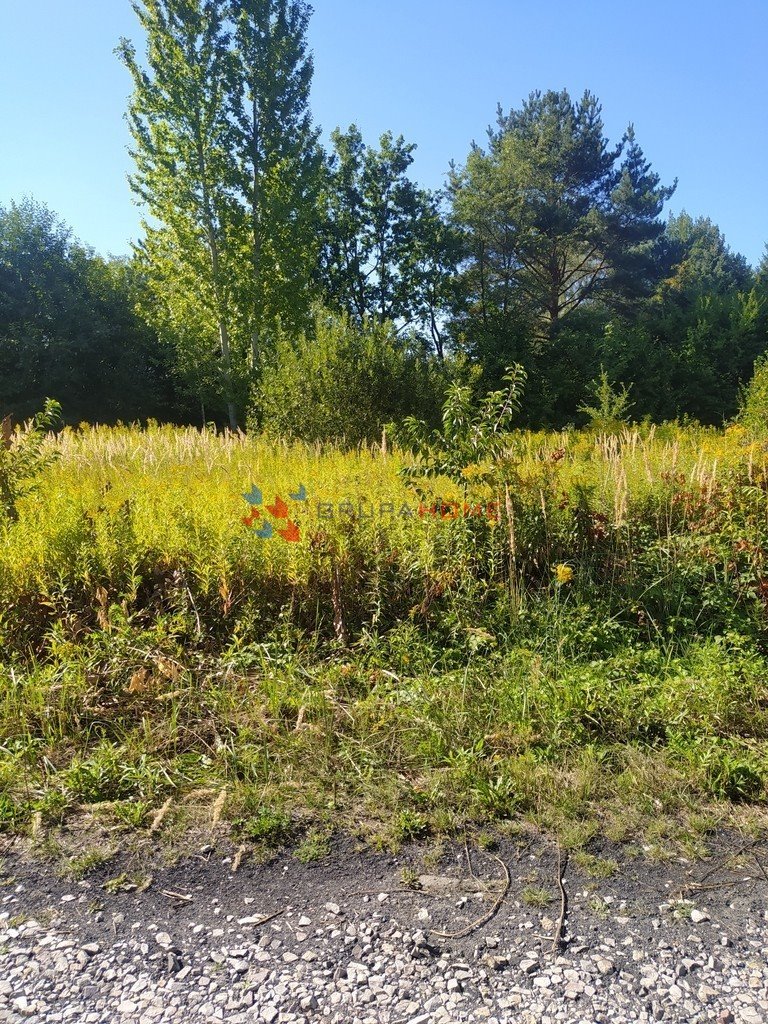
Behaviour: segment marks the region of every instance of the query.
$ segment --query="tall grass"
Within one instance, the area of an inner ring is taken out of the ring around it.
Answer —
[[[283,444],[236,435],[153,427],[68,430],[48,442],[60,456],[0,530],[0,825],[17,830],[62,819],[86,805],[109,805],[119,821],[145,821],[125,805],[153,808],[172,793],[180,805],[201,791],[227,792],[226,815],[243,835],[287,834],[286,822],[319,817],[394,839],[527,814],[542,822],[597,822],[614,829],[652,819],[765,803],[768,772],[768,688],[765,657],[768,530],[766,446],[739,426],[725,430],[669,426],[612,433],[516,433],[493,466],[465,466],[461,483],[432,480],[429,500],[410,491],[400,470],[411,461],[406,452]],[[243,522],[252,483],[263,490],[262,524],[276,495],[286,498],[301,540],[261,539]],[[309,500],[291,501],[303,484]]]

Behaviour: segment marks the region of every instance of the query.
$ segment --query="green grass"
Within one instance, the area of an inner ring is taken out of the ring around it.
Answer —
[[[521,892],[521,896],[524,903],[528,906],[533,908],[542,909],[546,907],[553,901],[553,897],[549,891],[540,887],[534,886],[525,886]]]
[[[407,457],[374,449],[348,453],[165,428],[68,431],[55,443],[61,457],[48,466],[36,492],[19,502],[18,519],[0,525],[0,830],[24,834],[94,821],[113,829],[145,832],[169,797],[173,807],[155,833],[228,824],[235,839],[274,849],[297,842],[300,860],[322,856],[332,829],[347,830],[380,847],[468,831],[492,838],[505,823],[526,820],[558,836],[563,848],[580,850],[599,833],[624,842],[643,834],[654,851],[701,848],[711,821],[753,827],[768,797],[768,566],[768,470],[764,445],[736,427],[725,431],[665,427],[614,436],[518,434],[494,466],[466,467],[464,488],[437,479],[432,494],[479,503],[498,500],[500,518],[338,514],[326,520],[313,499],[293,513],[302,531],[300,543],[259,540],[243,523],[242,493],[258,482],[268,503],[304,483],[314,500],[420,504],[398,474]]]
[[[605,879],[613,876],[619,869],[618,862],[611,858],[605,858],[593,855],[579,849],[574,856],[574,863],[591,878],[598,879]]]

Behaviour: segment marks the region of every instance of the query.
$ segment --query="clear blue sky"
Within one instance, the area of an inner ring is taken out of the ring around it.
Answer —
[[[312,111],[325,132],[355,121],[371,143],[388,128],[419,144],[413,173],[424,186],[441,186],[450,159],[463,163],[472,138],[482,141],[498,102],[516,108],[532,89],[567,89],[576,97],[587,87],[601,99],[607,133],[613,142],[632,120],[641,145],[666,184],[678,176],[680,185],[669,209],[710,216],[722,228],[730,245],[756,264],[768,239],[768,59],[768,3],[764,0],[587,0],[586,4],[563,0],[316,0],[309,38],[316,59]],[[0,0],[0,205],[28,194],[47,204],[72,226],[77,236],[103,253],[123,254],[139,232],[140,215],[128,188],[128,135],[123,116],[130,87],[128,76],[112,52],[121,34],[141,43],[129,0]]]

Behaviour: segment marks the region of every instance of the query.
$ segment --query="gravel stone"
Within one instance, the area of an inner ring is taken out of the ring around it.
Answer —
[[[505,859],[513,876],[509,892],[487,932],[482,925],[450,940],[480,918],[496,895],[462,874],[464,848],[454,864],[441,864],[442,875],[428,876],[432,891],[403,892],[399,879],[405,863],[400,856],[333,866],[302,868],[289,855],[268,865],[243,864],[236,875],[221,873],[222,857],[168,870],[168,877],[143,893],[101,894],[96,912],[87,880],[74,895],[50,872],[10,855],[0,887],[0,1024],[114,1024],[418,1024],[667,1024],[764,1024],[768,1019],[768,936],[763,887],[713,887],[706,911],[673,912],[692,875],[690,863],[643,864],[635,870],[638,884],[613,875],[609,881],[578,880],[571,865],[566,874],[568,901],[563,943],[553,952],[551,934],[540,917],[532,920],[519,895],[532,866],[516,861],[514,848]],[[551,877],[558,861],[544,842],[534,860],[540,878]],[[176,905],[160,889],[190,893],[191,901]],[[238,918],[244,904],[255,912]]]

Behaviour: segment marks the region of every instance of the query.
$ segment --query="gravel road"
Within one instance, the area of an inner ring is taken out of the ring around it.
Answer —
[[[427,871],[418,848],[392,858],[341,847],[329,857],[305,866],[288,854],[262,866],[246,859],[235,873],[231,852],[204,847],[172,868],[157,868],[146,890],[130,889],[133,864],[111,863],[81,882],[62,879],[53,868],[12,849],[3,856],[0,895],[0,1022],[121,1022],[197,1024],[202,1021],[359,1024],[447,1024],[451,1022],[610,1022],[653,1021],[758,1024],[768,1021],[768,913],[766,909],[768,845],[748,844],[733,859],[734,841],[725,838],[718,854],[696,865],[679,860],[662,864],[618,856],[621,868],[608,879],[589,878],[543,840],[498,849],[496,857],[455,847]],[[562,942],[554,941],[565,897]],[[108,880],[125,876],[128,892]]]

